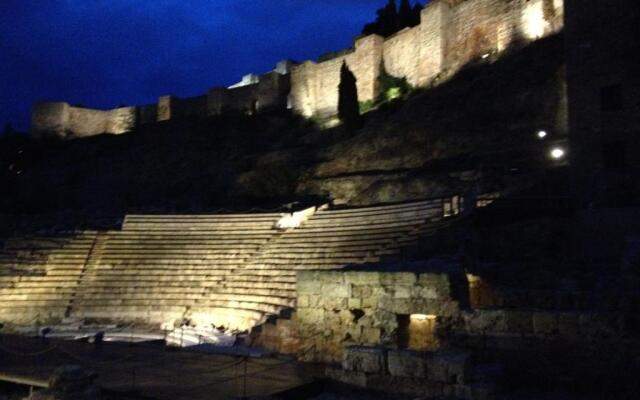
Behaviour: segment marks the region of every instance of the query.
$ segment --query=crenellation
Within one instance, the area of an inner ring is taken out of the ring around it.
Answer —
[[[291,109],[305,116],[331,117],[337,113],[341,64],[346,63],[356,77],[359,102],[375,101],[379,94],[378,79],[382,62],[390,75],[406,78],[413,87],[425,87],[450,77],[467,63],[525,44],[562,30],[564,25],[564,0],[466,0],[462,1],[434,0],[427,4],[421,12],[421,24],[412,28],[407,28],[386,39],[374,34],[357,38],[352,49],[338,52],[339,56],[319,62],[307,61],[297,65],[288,60],[279,62],[274,70],[263,75],[247,74],[237,83],[228,87],[211,88],[206,95],[183,99],[170,96],[161,96],[154,112],[153,106],[131,107],[125,109],[105,111],[66,107],[59,102],[46,107],[34,105],[32,130],[36,135],[47,130],[58,136],[82,137],[103,133],[120,134],[150,121],[155,113],[157,122],[193,116],[205,117],[229,112],[251,114],[268,109]]]

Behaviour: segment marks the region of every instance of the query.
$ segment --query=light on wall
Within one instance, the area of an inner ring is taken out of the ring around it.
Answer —
[[[437,319],[437,317],[436,315],[416,314],[412,314],[410,317],[411,320],[418,321],[425,321],[432,320],[430,321]]]
[[[546,23],[544,15],[543,5],[543,1],[530,1],[527,5],[523,12],[522,19],[524,33],[528,39],[539,39],[544,35]]]
[[[539,139],[543,139],[547,137],[548,135],[547,131],[541,130],[537,132],[537,136]]]

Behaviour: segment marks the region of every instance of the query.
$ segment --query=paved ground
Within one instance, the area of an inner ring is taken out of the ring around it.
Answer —
[[[3,335],[0,339],[0,372],[45,380],[57,366],[74,364],[98,372],[98,385],[106,389],[119,392],[134,392],[146,398],[161,399],[230,399],[240,397],[266,396],[311,382],[319,373],[318,368],[284,359],[256,358],[246,359],[239,357],[198,353],[187,351],[171,351],[159,346],[106,343],[97,349],[94,345],[72,342],[52,341],[43,344],[37,340]]]

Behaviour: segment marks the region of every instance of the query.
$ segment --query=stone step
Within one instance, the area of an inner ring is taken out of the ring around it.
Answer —
[[[180,250],[205,250],[218,251],[222,250],[247,251],[252,251],[264,245],[269,241],[264,240],[254,241],[245,241],[241,240],[233,241],[226,241],[222,240],[209,243],[181,242],[168,242],[158,243],[153,241],[143,240],[130,243],[124,243],[115,241],[111,241],[99,249],[103,251],[126,251],[130,250],[137,251],[141,249],[148,250],[169,250],[173,251]]]
[[[91,304],[95,303],[124,304],[130,304],[140,302],[155,302],[160,305],[167,301],[175,301],[186,302],[190,304],[210,304],[224,302],[231,304],[240,303],[251,303],[260,304],[268,306],[291,306],[294,299],[287,297],[232,294],[213,293],[203,297],[202,293],[166,293],[158,292],[156,293],[137,293],[124,295],[116,293],[93,293],[88,298],[82,295],[74,297],[74,304]],[[62,299],[62,297],[48,296],[43,295],[29,300],[49,300]],[[7,302],[27,300],[20,298],[11,298],[5,299]]]
[[[375,215],[361,216],[357,215],[347,216],[340,216],[320,215],[312,217],[304,223],[305,226],[309,225],[320,226],[343,225],[350,224],[357,225],[361,225],[373,223],[380,223],[384,222],[388,223],[398,221],[406,222],[411,221],[418,223],[423,223],[429,218],[439,215],[439,209],[437,213],[432,210],[416,210],[408,212],[379,215]]]
[[[442,201],[441,199],[429,199],[409,203],[393,204],[373,206],[342,208],[336,208],[318,211],[315,215],[330,214],[353,214],[370,213],[389,212],[414,208],[431,207],[436,207],[440,205]]]
[[[109,241],[120,241],[124,242],[129,241],[143,240],[148,241],[181,241],[198,242],[225,241],[229,242],[242,239],[253,240],[262,240],[270,238],[280,231],[256,232],[242,232],[238,233],[220,232],[194,232],[179,230],[174,232],[149,232],[136,231],[134,232],[124,231],[114,232],[105,237]]]
[[[296,284],[295,279],[293,282],[289,281],[284,282],[282,281],[249,281],[236,280],[232,281],[224,281],[224,288],[230,288],[238,290],[255,290],[265,288],[272,290],[294,292],[296,291]]]

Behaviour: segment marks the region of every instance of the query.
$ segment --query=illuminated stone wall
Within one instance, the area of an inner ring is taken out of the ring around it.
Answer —
[[[33,132],[37,136],[43,132],[49,132],[59,136],[83,137],[105,132],[119,134],[131,129],[136,123],[136,116],[140,117],[140,123],[147,123],[155,113],[158,122],[189,116],[204,116],[232,112],[250,113],[264,109],[284,109],[289,107],[305,116],[334,116],[337,112],[341,65],[345,62],[356,76],[359,102],[375,100],[379,92],[377,80],[383,61],[388,72],[396,77],[406,77],[410,85],[424,87],[448,77],[469,62],[487,55],[504,51],[513,46],[524,44],[561,30],[564,24],[564,0],[433,0],[421,11],[421,25],[399,32],[386,40],[376,34],[356,39],[353,48],[342,52],[340,56],[321,62],[308,61],[293,67],[290,61],[282,61],[272,72],[239,83],[228,88],[212,88],[207,95],[183,99],[170,96],[161,97],[155,109],[149,106],[104,111],[71,107],[65,103],[52,103],[36,105],[33,111]]]
[[[446,269],[436,272],[404,272],[394,266],[382,264],[355,270],[329,271],[302,271],[297,273],[297,303],[296,312],[288,327],[263,332],[261,344],[270,347],[279,342],[282,352],[296,352],[311,360],[322,361],[342,361],[344,347],[348,345],[365,345],[374,346],[384,344],[397,346],[399,321],[409,320],[411,315],[417,315],[423,319],[425,324],[434,325],[432,318],[436,316],[442,319],[455,318],[467,304],[466,279],[462,273],[450,272]],[[424,262],[424,270],[428,270],[431,266]],[[406,267],[410,270],[416,267],[414,263]],[[411,345],[410,337],[406,344]]]
[[[374,100],[378,92],[377,80],[380,70],[383,40],[380,36],[372,35],[357,40],[352,51],[330,60],[318,63],[308,61],[301,65],[294,68],[291,77],[291,100],[292,108],[306,116],[317,114],[323,116],[333,115],[337,112],[338,94],[338,86],[340,82],[340,73],[341,67],[344,61],[357,78],[357,87],[360,101]]]
[[[342,62],[346,62],[357,78],[359,101],[363,102],[374,99],[378,95],[377,78],[380,64],[384,61],[386,70],[393,76],[406,77],[411,86],[422,87],[431,84],[435,78],[450,75],[466,64],[485,55],[504,51],[511,47],[527,43],[561,30],[563,26],[563,0],[468,0],[464,1],[440,0],[429,3],[422,11],[420,25],[400,32],[385,40],[377,35],[372,35],[356,40],[354,48],[351,52],[320,63],[308,61],[293,69],[291,79],[292,83],[291,100],[294,109],[306,116],[318,115],[323,116],[332,115],[337,112],[339,73]]]
[[[83,137],[96,135],[104,133],[111,134],[121,134],[131,130],[135,126],[137,117],[137,107],[126,107],[109,110],[100,110],[69,106],[69,104],[60,102],[61,103],[40,103],[35,106],[32,115],[32,131],[36,136],[51,135],[61,137]]]

